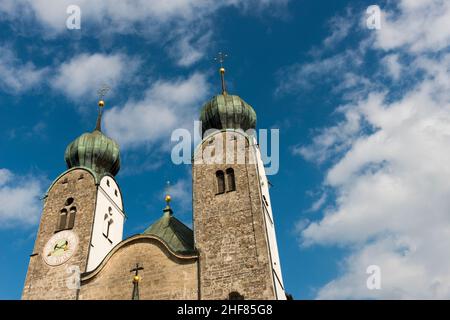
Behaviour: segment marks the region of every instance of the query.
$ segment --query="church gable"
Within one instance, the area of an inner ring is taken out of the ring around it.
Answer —
[[[138,274],[139,278],[138,287],[140,299],[198,299],[197,255],[183,255],[175,253],[162,240],[150,235],[136,235],[122,242],[112,250],[98,268],[89,273],[84,274],[81,279],[80,299],[123,299],[127,300],[133,298],[134,280],[136,265],[140,266]]]

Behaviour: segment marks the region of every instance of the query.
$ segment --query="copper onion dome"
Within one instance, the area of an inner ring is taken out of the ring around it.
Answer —
[[[65,153],[65,160],[68,168],[77,167],[79,166],[88,168],[94,171],[97,175],[101,176],[105,174],[110,174],[114,176],[120,171],[120,154],[119,145],[112,139],[108,137],[101,132],[101,124],[102,108],[105,103],[101,100],[99,103],[99,113],[96,127],[93,132],[83,134],[77,138],[67,146]]]

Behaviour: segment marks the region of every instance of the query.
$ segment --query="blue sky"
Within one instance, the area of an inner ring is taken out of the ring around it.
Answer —
[[[219,50],[228,53],[226,78],[229,92],[239,95],[254,107],[258,116],[258,128],[280,128],[280,171],[269,178],[272,184],[271,194],[285,287],[297,299],[332,298],[450,298],[450,262],[442,259],[450,250],[449,186],[450,140],[450,3],[437,0],[378,1],[381,12],[381,29],[369,29],[366,24],[369,1],[290,1],[286,0],[216,1],[132,1],[119,5],[109,1],[56,1],[0,0],[0,241],[0,299],[16,299],[20,297],[42,205],[40,199],[53,179],[65,170],[64,149],[74,138],[95,127],[97,88],[104,82],[113,87],[106,100],[103,130],[121,144],[122,168],[116,179],[122,189],[126,214],[125,237],[140,232],[162,214],[164,186],[167,180],[172,181],[174,214],[187,224],[191,223],[191,203],[190,166],[175,166],[170,159],[171,131],[180,127],[191,129],[203,103],[220,91],[220,83],[213,58]],[[82,13],[81,30],[67,30],[66,25],[66,7],[71,4],[79,5]],[[368,290],[366,268],[371,265],[380,266],[382,276],[382,290]]]

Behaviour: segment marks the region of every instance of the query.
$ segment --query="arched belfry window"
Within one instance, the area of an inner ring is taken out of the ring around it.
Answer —
[[[57,229],[56,231],[64,230],[66,225],[67,219],[67,213],[68,215],[67,209],[63,208],[60,212],[58,220]]]
[[[76,211],[77,211],[75,206],[72,206],[69,211],[68,220],[67,229],[72,229],[74,227]]]
[[[218,189],[217,194],[221,194],[225,192],[225,181],[224,172],[220,170],[216,172],[216,174]]]
[[[227,178],[228,192],[233,191],[237,190],[236,189],[235,176],[234,171],[232,168],[228,168],[226,171]]]
[[[74,201],[74,199],[73,198],[69,198],[65,201],[64,206],[64,208],[60,210],[57,222],[56,231],[57,232],[63,230],[73,229],[75,222],[75,218],[77,210],[75,206],[73,205]]]

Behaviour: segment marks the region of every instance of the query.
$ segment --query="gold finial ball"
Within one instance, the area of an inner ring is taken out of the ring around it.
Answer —
[[[171,196],[170,195],[166,195],[165,198],[165,200],[168,204],[171,200]]]
[[[140,281],[140,276],[136,275],[133,277],[133,282],[136,283]]]
[[[101,100],[98,102],[98,106],[100,107],[104,107],[105,103],[103,100]]]
[[[225,73],[225,69],[226,68],[222,67],[219,69],[220,73],[223,73],[221,74]]]

